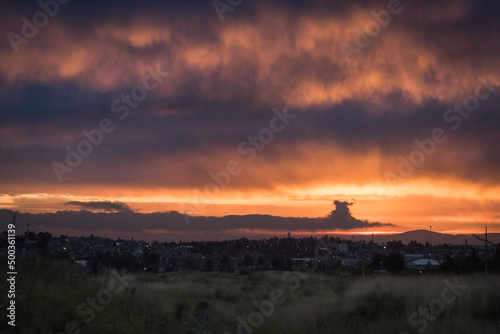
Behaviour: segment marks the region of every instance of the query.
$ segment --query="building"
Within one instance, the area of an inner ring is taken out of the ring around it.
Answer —
[[[411,269],[424,270],[429,266],[432,268],[437,268],[440,264],[440,263],[434,260],[430,259],[417,259],[419,260],[412,261],[412,262],[408,264],[407,268]]]
[[[342,266],[354,267],[358,267],[358,259],[341,259],[341,262]]]

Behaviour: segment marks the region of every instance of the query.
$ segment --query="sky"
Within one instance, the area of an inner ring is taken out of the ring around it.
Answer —
[[[136,236],[147,239],[214,239],[217,233],[234,236],[345,233],[389,233],[428,228],[441,233],[463,233],[500,232],[500,117],[498,109],[500,98],[499,1],[270,1],[99,1],[55,0],[20,2],[8,0],[0,5],[0,120],[0,216],[6,225],[15,211],[22,230],[29,221],[32,230],[75,235]]]

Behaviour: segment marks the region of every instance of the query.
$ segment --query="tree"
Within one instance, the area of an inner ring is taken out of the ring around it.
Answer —
[[[49,242],[52,238],[52,235],[48,232],[39,232],[37,236],[37,237],[39,241],[39,245],[41,254],[45,255],[49,254],[48,253],[47,247]]]
[[[92,274],[96,275],[101,272],[108,267],[108,263],[106,255],[101,252],[98,252],[93,255],[90,265],[90,269]]]
[[[272,261],[272,266],[273,270],[283,270],[284,268],[284,264],[282,260],[278,258],[274,258]]]
[[[214,270],[215,264],[213,260],[212,259],[208,259],[205,264],[205,271],[210,272],[212,272]]]
[[[141,263],[145,270],[151,272],[157,272],[159,267],[160,255],[151,250],[150,251],[147,247],[141,257]]]
[[[387,242],[387,246],[390,248],[395,248],[399,249],[403,248],[403,245],[401,240],[395,241],[394,240],[392,241]]]
[[[375,253],[373,256],[371,263],[371,267],[375,270],[380,270],[384,269],[384,264],[385,256],[379,253]]]
[[[219,271],[222,272],[231,272],[232,270],[231,259],[227,256],[225,256],[221,258],[219,267]]]
[[[186,257],[185,264],[187,268],[192,270],[194,269],[195,261],[190,257],[188,257],[187,259]]]
[[[260,255],[257,259],[257,263],[258,269],[263,270],[265,262],[265,259],[261,256]]]
[[[453,273],[453,272],[455,269],[455,265],[454,260],[451,256],[451,253],[449,253],[444,259],[442,263],[440,265],[440,270],[444,273]]]
[[[385,269],[392,273],[394,273],[400,270],[404,269],[404,257],[398,252],[394,252],[390,254],[386,257],[385,264]]]
[[[244,256],[243,262],[244,266],[250,267],[253,266],[254,262],[254,259],[250,256],[246,254]]]
[[[172,257],[170,258],[169,259],[169,269],[168,267],[167,271],[177,271],[178,269],[178,262],[176,257]]]

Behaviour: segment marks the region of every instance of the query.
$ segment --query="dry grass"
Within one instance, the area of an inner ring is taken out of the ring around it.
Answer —
[[[116,294],[111,302],[88,323],[76,313],[76,308],[89,297],[95,297],[111,278],[106,274],[93,278],[88,277],[82,270],[59,263],[37,263],[19,274],[18,323],[25,333],[53,332],[61,333],[68,322],[75,321],[84,333],[239,333],[320,333],[461,333],[500,333],[500,277],[476,275],[452,277],[442,276],[384,277],[341,277],[323,274],[286,273],[280,272],[260,272],[247,275],[208,273],[174,273],[162,275],[140,274],[129,280],[128,286],[137,288],[133,297],[125,293]],[[457,278],[459,283],[468,287],[452,302],[446,303],[443,310],[431,320],[419,315],[420,309],[428,309],[437,300],[441,300],[443,291],[446,287],[445,279],[452,282]],[[195,317],[195,309],[201,301],[209,304],[209,316],[208,321]],[[175,305],[183,304],[183,315],[175,317]],[[282,303],[271,303],[273,293],[278,295]],[[268,306],[272,304],[272,309],[259,310],[262,303]],[[242,321],[247,322],[249,331],[243,329]]]

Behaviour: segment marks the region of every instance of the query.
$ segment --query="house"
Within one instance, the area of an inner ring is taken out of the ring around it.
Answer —
[[[341,259],[341,262],[342,266],[354,267],[358,267],[358,259]]]
[[[430,259],[418,259],[413,261],[407,265],[407,268],[421,270],[425,270],[429,265],[431,268],[435,268],[439,266],[441,264],[440,263],[434,260]]]

